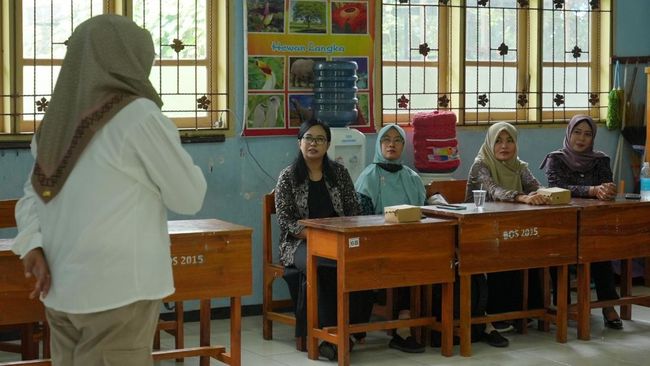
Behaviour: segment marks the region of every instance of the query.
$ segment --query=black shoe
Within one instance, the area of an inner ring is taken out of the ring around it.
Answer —
[[[615,313],[617,315],[615,310],[614,310],[610,308],[610,310],[603,309],[603,315],[604,325],[605,327],[610,329],[619,330],[623,329],[623,325],[622,320],[618,317],[612,320],[608,320],[606,313],[611,312]]]
[[[423,353],[425,350],[425,346],[417,342],[413,336],[408,336],[405,340],[400,336],[395,334],[389,343],[389,347],[392,348],[397,349],[403,352],[410,353]]]
[[[621,319],[619,318],[612,320],[608,320],[606,316],[604,315],[603,314],[604,325],[605,327],[610,329],[619,330],[623,329],[623,323]]]
[[[323,341],[319,346],[319,352],[320,356],[327,358],[329,361],[333,361],[337,360],[337,347],[333,344],[329,342],[325,341]]]
[[[319,352],[320,356],[327,358],[329,361],[333,361],[337,360],[338,352],[337,346],[327,341],[323,341],[319,346]],[[354,343],[351,338],[349,341],[349,351],[351,352],[354,347]]]
[[[483,340],[490,345],[494,347],[506,347],[510,344],[509,343],[508,339],[502,336],[498,331],[494,330],[489,333],[483,333]]]

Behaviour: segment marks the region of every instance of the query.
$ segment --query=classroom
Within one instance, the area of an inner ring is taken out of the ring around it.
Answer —
[[[643,196],[643,162],[650,162],[644,148],[650,117],[650,2],[643,0],[160,0],[1,0],[0,192],[0,365],[53,365],[62,344],[48,342],[61,336],[44,321],[55,313],[87,315],[146,300],[162,314],[153,321],[153,365],[510,365],[646,365],[650,339],[650,206]],[[24,277],[21,258],[42,246],[54,275],[50,300],[28,299],[35,281]],[[116,28],[93,35],[93,51],[76,47],[75,36],[101,18]],[[392,222],[385,208],[403,204],[417,208],[415,220]],[[77,256],[46,247],[48,239],[39,229],[63,240],[72,238]],[[145,334],[145,361],[104,361],[104,365],[150,365],[150,333]],[[77,139],[88,115],[101,122],[77,147]],[[93,289],[90,275],[82,282],[84,266],[106,269]],[[125,243],[136,237],[152,255],[143,259]],[[64,169],[63,184],[40,170]],[[49,118],[77,129],[45,128]],[[132,278],[145,279],[158,286],[142,290]],[[124,297],[102,306],[102,296],[124,293]],[[109,86],[111,99],[91,87],[96,83]],[[85,264],[57,269],[50,255],[62,263]],[[82,249],[89,236],[101,250]],[[76,286],[56,286],[61,276]],[[127,51],[116,47],[141,42]],[[61,365],[89,364],[62,360]],[[144,121],[136,130],[130,120]]]

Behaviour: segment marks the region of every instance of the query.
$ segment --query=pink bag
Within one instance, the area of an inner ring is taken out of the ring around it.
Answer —
[[[456,117],[454,113],[449,111],[434,111],[430,112],[421,112],[415,115],[412,122],[414,130],[413,140],[414,148],[414,163],[418,171],[425,173],[447,173],[455,171],[460,164],[460,160],[458,152],[458,142],[456,138]]]

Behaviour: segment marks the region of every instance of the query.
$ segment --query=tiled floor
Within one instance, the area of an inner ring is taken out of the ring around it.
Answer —
[[[411,355],[387,348],[389,337],[383,332],[370,333],[366,344],[356,345],[351,355],[351,365],[391,366],[452,365],[488,366],[505,365],[555,366],[564,365],[581,366],[650,365],[650,308],[633,306],[633,321],[624,321],[625,330],[619,331],[604,329],[599,308],[592,311],[592,338],[589,342],[576,340],[575,322],[570,321],[568,343],[560,344],[555,342],[553,331],[545,333],[530,328],[527,335],[511,333],[505,334],[510,340],[510,347],[503,349],[494,348],[482,343],[472,344],[473,356],[469,358],[458,356],[458,345],[454,349],[455,356],[449,358],[441,356],[438,348],[427,347],[426,353]],[[274,333],[274,340],[266,341],[262,339],[261,316],[244,317],[242,329],[243,349],[242,353],[243,365],[250,366],[279,366],[322,365],[335,364],[325,360],[313,361],[308,359],[305,353],[297,352],[294,347],[293,330],[286,326],[276,325]],[[212,342],[228,345],[228,320],[214,320],[212,324]],[[198,323],[188,323],[186,330],[186,345],[198,345]],[[4,353],[0,353],[0,361],[16,360],[16,355]],[[162,340],[163,347],[171,348],[173,340],[170,336],[164,336]],[[198,365],[198,359],[194,358],[185,360],[184,365],[189,366]],[[635,293],[650,293],[650,288],[636,287]],[[176,365],[175,361],[164,361],[156,365]],[[216,361],[212,361],[210,365],[221,365]]]

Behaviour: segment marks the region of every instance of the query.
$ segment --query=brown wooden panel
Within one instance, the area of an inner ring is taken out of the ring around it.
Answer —
[[[632,202],[628,203],[613,203],[608,205],[586,206],[580,213],[579,246],[578,259],[580,263],[596,262],[600,261],[650,256],[650,202]]]
[[[543,211],[506,212],[496,215],[474,215],[462,218],[459,225],[459,273],[472,273],[491,272],[577,263],[577,210],[557,210],[547,214]]]
[[[13,199],[11,200],[0,200],[0,228],[11,228],[16,227],[15,214],[15,206],[18,201]]]
[[[399,229],[377,233],[364,233],[358,236],[350,233],[343,238],[343,245],[345,261],[345,274],[344,291],[356,291],[366,289],[388,288],[402,286],[412,286],[454,281],[454,269],[452,265],[454,258],[455,227],[447,225],[441,226],[427,225],[415,230],[404,231]],[[360,246],[354,246],[357,239]],[[353,246],[348,245],[351,239]]]
[[[28,297],[34,286],[34,279],[29,280],[24,277],[23,265],[18,256],[3,249],[4,254],[0,256],[0,325],[27,323],[36,322],[45,320],[44,309],[42,302],[37,299],[31,301]]]
[[[439,193],[443,195],[449,203],[460,203],[465,201],[466,186],[467,180],[445,180],[443,181],[433,181],[425,186],[426,192],[426,196],[429,197],[436,193]]]
[[[314,245],[308,244],[308,250],[312,251],[313,255],[326,258],[336,258],[339,244],[339,234],[337,233],[325,230],[311,228],[307,227],[307,243],[318,243],[318,245]]]
[[[173,270],[176,293],[168,297],[165,301],[175,301],[195,299],[206,299],[220,297],[242,296],[252,294],[252,273],[251,240],[250,233],[233,235],[201,233],[199,234],[180,234],[172,236],[172,258]]]

